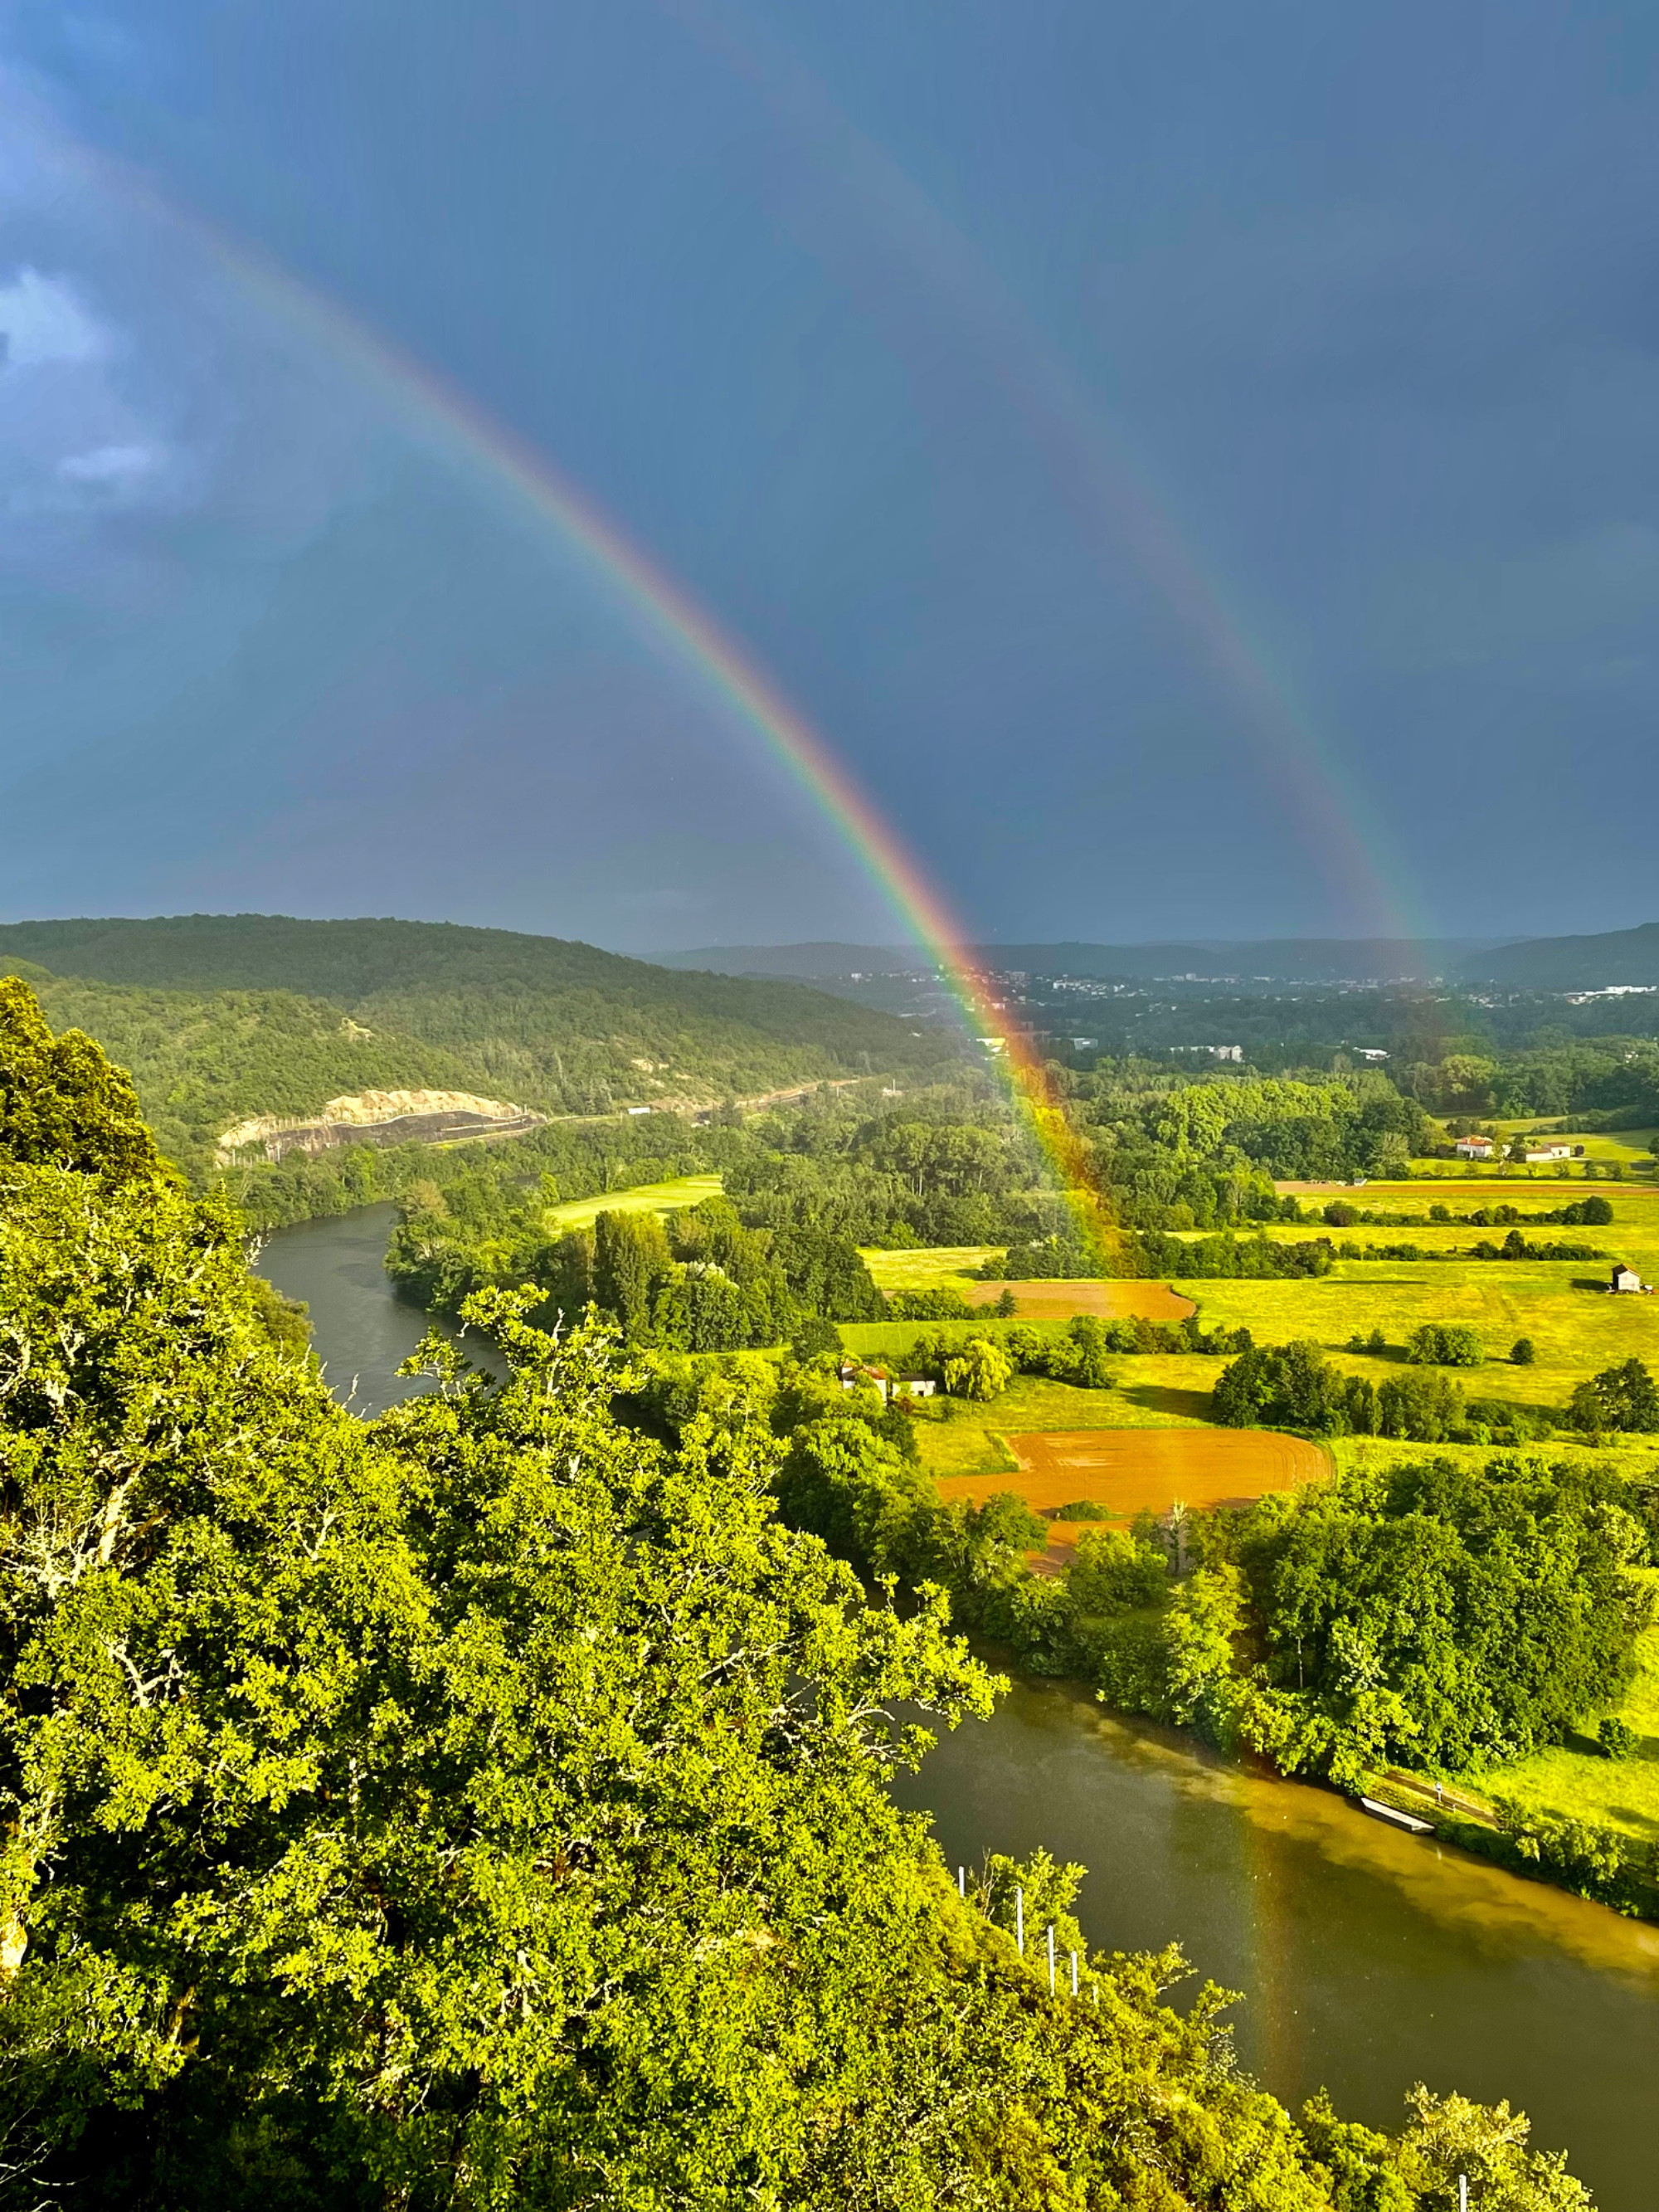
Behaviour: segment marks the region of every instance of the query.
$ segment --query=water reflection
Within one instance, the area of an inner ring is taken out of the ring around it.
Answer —
[[[1040,1845],[1089,1866],[1079,1912],[1094,1943],[1148,1949],[1178,1939],[1200,1972],[1244,1995],[1235,2023],[1242,2063],[1292,2106],[1324,2084],[1344,2110],[1376,2125],[1398,2125],[1406,2089],[1419,2080],[1490,2100],[1506,2096],[1533,2115],[1535,2142],[1570,2148],[1574,2168],[1595,2188],[1606,2212],[1647,2212],[1659,2130],[1659,1931],[1373,1821],[1331,1794],[1243,1772],[1165,1734],[1115,1718],[1073,1688],[1018,1684],[990,1723],[964,1724],[898,1786],[902,1802],[931,1811],[950,1863],[974,1862],[987,1847],[1024,1854]]]

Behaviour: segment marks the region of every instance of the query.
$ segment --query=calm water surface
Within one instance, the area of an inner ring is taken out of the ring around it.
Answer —
[[[1416,2081],[1526,2109],[1540,2147],[1565,2147],[1606,2212],[1655,2212],[1659,2206],[1659,1931],[1381,1826],[1328,1793],[1249,1775],[1200,1755],[1178,1738],[1113,1719],[1079,1690],[1029,1683],[1016,1686],[988,1723],[965,1723],[898,1786],[902,1802],[929,1812],[949,1861],[975,1863],[987,1848],[1024,1855],[1039,1844],[1088,1867],[1079,1913],[1092,1942],[1105,1948],[1153,1948],[1179,1939],[1199,1972],[1243,1994],[1235,2017],[1243,2063],[1292,2106],[1322,2083],[1345,2112],[1378,2126],[1399,2124],[1404,2092]],[[393,1211],[385,1206],[279,1233],[266,1246],[258,1266],[280,1290],[310,1304],[317,1346],[336,1392],[368,1413],[415,1388],[394,1374],[428,1324],[423,1315],[395,1297],[380,1265]]]
[[[376,1414],[411,1393],[432,1388],[428,1380],[400,1377],[397,1371],[432,1326],[431,1317],[396,1294],[382,1262],[397,1212],[389,1203],[282,1231],[269,1239],[256,1261],[257,1269],[287,1297],[305,1301],[310,1310],[314,1346],[336,1395],[364,1415]],[[441,1322],[445,1334],[461,1338],[474,1363],[500,1370],[491,1347],[475,1334]]]

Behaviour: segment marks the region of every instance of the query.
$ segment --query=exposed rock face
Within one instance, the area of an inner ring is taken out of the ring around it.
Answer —
[[[388,1146],[411,1141],[431,1142],[518,1134],[539,1125],[547,1118],[508,1103],[464,1093],[424,1090],[368,1091],[330,1100],[313,1118],[258,1116],[239,1122],[221,1133],[216,1153],[218,1164],[226,1165],[256,1145],[272,1163],[297,1150],[314,1155],[345,1143]]]

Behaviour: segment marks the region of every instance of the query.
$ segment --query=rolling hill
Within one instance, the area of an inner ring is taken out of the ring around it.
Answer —
[[[1456,939],[1291,939],[1246,941],[1201,940],[1109,945],[1079,941],[987,944],[974,947],[975,957],[988,969],[1126,981],[1183,978],[1304,982],[1381,981],[1446,976],[1492,940]],[[780,946],[712,946],[655,956],[664,966],[735,975],[823,978],[922,970],[933,963],[925,949],[816,942]]]
[[[1525,940],[1464,960],[1459,973],[1465,981],[1492,982],[1516,989],[1594,990],[1621,987],[1659,987],[1659,923],[1650,923],[1624,931]]]
[[[606,1113],[635,1104],[698,1105],[846,1074],[920,1069],[956,1054],[957,1040],[795,983],[674,972],[574,942],[446,924],[202,915],[144,920],[86,920],[0,924],[0,969],[32,980],[55,1027],[82,1027],[131,1071],[163,1148],[196,1176],[208,1172],[218,1134],[240,1120],[314,1115],[331,1100],[369,1091],[466,1093],[545,1113]]]

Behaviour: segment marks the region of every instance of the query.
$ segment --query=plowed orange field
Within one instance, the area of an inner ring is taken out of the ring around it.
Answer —
[[[1179,1322],[1196,1310],[1193,1301],[1173,1291],[1167,1285],[1149,1280],[1018,1280],[1010,1283],[974,1283],[964,1292],[972,1304],[993,1304],[1006,1288],[1014,1292],[1018,1318],[1064,1318],[1084,1313],[1108,1318],[1146,1317],[1159,1322]]]
[[[1019,1475],[940,1477],[937,1484],[943,1497],[981,1499],[1000,1490],[1015,1490],[1038,1512],[1085,1500],[1108,1506],[1115,1516],[1130,1516],[1145,1508],[1162,1513],[1177,1500],[1191,1507],[1242,1502],[1327,1477],[1331,1463],[1321,1449],[1304,1439],[1267,1431],[1169,1428],[1036,1432],[1011,1436],[1006,1440],[1021,1466]],[[1068,1541],[1085,1523],[1054,1522],[1055,1538]]]

